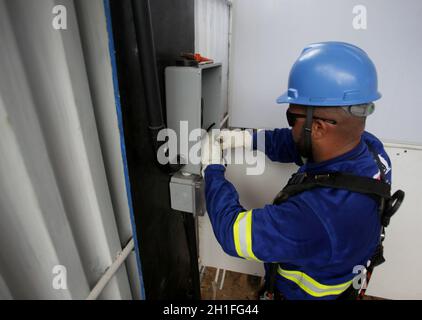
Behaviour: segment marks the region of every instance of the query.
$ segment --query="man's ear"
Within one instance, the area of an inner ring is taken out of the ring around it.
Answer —
[[[328,127],[326,122],[322,120],[316,119],[314,119],[312,126],[312,135],[314,139],[319,140],[317,139],[322,139],[327,133]]]

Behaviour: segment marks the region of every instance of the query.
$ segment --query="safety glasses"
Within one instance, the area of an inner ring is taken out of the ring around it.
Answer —
[[[366,117],[372,114],[375,110],[375,104],[373,103],[367,103],[363,104],[347,106],[343,107],[344,110],[349,113],[357,117]]]
[[[293,113],[288,110],[287,109],[286,115],[288,122],[288,123],[290,127],[294,127],[295,124],[297,119],[300,118],[306,118],[306,115],[304,114],[299,114]],[[337,121],[329,119],[322,118],[314,116],[313,115],[313,119],[316,119],[324,121],[334,125],[338,124],[337,123]]]

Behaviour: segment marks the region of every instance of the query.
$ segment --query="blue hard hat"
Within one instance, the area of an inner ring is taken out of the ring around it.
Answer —
[[[300,56],[291,69],[289,77],[288,91],[277,99],[277,103],[288,103],[304,105],[321,106],[341,106],[363,104],[378,100],[381,96],[377,87],[377,74],[375,66],[366,53],[361,49],[351,44],[340,42],[323,42],[310,45],[303,50]]]

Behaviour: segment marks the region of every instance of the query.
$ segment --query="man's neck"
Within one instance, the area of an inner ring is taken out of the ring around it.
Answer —
[[[350,142],[350,143],[341,145],[333,143],[328,144],[324,146],[320,146],[315,148],[313,152],[314,160],[317,163],[329,160],[335,158],[344,154],[352,150],[358,146],[360,142],[360,138],[359,140],[355,140]]]

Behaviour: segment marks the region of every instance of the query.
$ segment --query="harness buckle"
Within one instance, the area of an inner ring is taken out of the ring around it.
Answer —
[[[314,176],[314,179],[317,181],[325,180],[330,178],[330,174],[318,174]]]
[[[307,173],[305,172],[301,173],[299,173],[293,174],[291,178],[289,179],[288,184],[288,185],[292,185],[301,184],[307,176]]]

